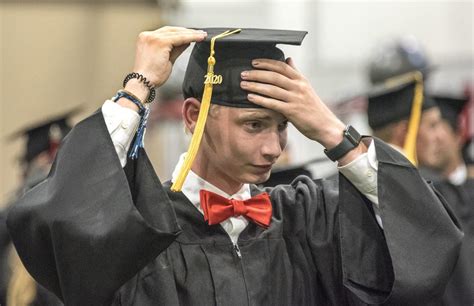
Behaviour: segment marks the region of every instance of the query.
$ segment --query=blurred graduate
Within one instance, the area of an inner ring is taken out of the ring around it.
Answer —
[[[39,306],[43,305],[47,306],[62,305],[59,299],[53,294],[40,285],[35,282],[25,269],[15,251],[7,231],[6,219],[8,211],[23,194],[46,178],[50,170],[58,149],[60,142],[71,129],[68,120],[78,109],[74,109],[28,126],[13,134],[9,139],[16,139],[22,137],[26,139],[24,151],[20,161],[22,169],[22,185],[18,188],[14,196],[0,214],[0,305],[24,306],[33,305]]]

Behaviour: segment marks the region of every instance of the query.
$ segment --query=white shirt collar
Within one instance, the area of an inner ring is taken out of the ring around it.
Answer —
[[[228,194],[212,184],[200,177],[195,173],[191,170],[188,174],[185,180],[182,188],[182,192],[199,211],[203,214],[200,204],[200,197],[199,193],[201,189],[204,189],[215,193],[219,195],[227,198],[231,198],[241,200],[245,200],[250,198],[251,196],[250,188],[249,184],[244,184],[239,191],[232,195]],[[187,153],[182,153],[172,175],[172,183],[176,180]]]
[[[390,143],[388,143],[391,147],[400,153],[405,157],[407,157],[406,153],[403,149],[403,148],[397,145]]]
[[[465,164],[464,163],[460,165],[448,176],[448,178],[449,182],[457,186],[464,184],[467,178],[467,169]]]

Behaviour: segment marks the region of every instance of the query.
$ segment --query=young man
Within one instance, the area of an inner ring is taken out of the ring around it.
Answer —
[[[64,142],[49,178],[26,195],[9,216],[9,227],[19,252],[32,275],[70,305],[339,305],[432,303],[439,300],[456,259],[462,234],[444,203],[424,181],[410,162],[382,142],[368,138],[360,139],[352,128],[347,129],[322,102],[307,81],[274,45],[278,43],[300,44],[306,32],[245,29],[226,37],[219,35],[227,29],[209,29],[205,32],[175,27],[166,27],[139,35],[134,71],[135,75],[125,85],[126,97],[105,102],[101,111],[77,125]],[[172,182],[160,183],[143,149],[135,160],[125,158],[139,119],[137,105],[149,98],[151,86],[161,86],[167,79],[174,61],[190,42],[197,42],[191,55],[183,85],[184,97],[183,118],[187,128],[196,138],[200,135],[207,102],[212,101],[199,150],[194,142],[182,164],[192,166],[184,182],[180,163]],[[285,146],[287,121],[293,123],[303,134],[325,146],[329,157],[338,161],[342,173],[338,184],[332,181],[315,181],[302,177],[288,185],[258,191],[254,184],[267,180],[273,164]]]
[[[459,258],[443,299],[446,305],[470,305],[474,303],[474,265],[472,259],[474,256],[474,179],[468,177],[467,168],[462,155],[463,141],[462,128],[460,125],[460,115],[467,102],[467,98],[443,96],[435,96],[434,99],[437,103],[441,111],[442,116],[441,131],[442,149],[440,163],[436,170],[440,172],[444,178],[434,183],[442,195],[447,199],[457,216],[461,224],[465,234]]]

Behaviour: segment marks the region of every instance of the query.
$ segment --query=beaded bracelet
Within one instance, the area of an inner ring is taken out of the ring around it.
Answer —
[[[125,78],[123,82],[123,87],[125,87],[129,80],[135,78],[137,79],[145,85],[149,90],[149,94],[147,99],[145,103],[150,103],[154,101],[156,94],[155,88],[154,87],[146,78],[146,77],[139,73],[133,72],[128,74]]]

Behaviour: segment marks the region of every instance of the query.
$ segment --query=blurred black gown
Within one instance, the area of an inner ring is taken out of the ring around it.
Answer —
[[[451,206],[457,217],[461,225],[464,232],[464,236],[458,261],[447,287],[444,297],[445,305],[453,306],[474,305],[474,179],[469,178],[461,185],[456,185],[452,184],[448,181],[440,181],[435,183],[435,185]]]
[[[42,284],[58,295],[68,305],[359,305],[383,303],[397,305],[438,303],[458,255],[462,234],[450,210],[405,158],[382,142],[375,140],[379,168],[378,173],[378,193],[383,230],[378,225],[374,217],[371,204],[343,175],[337,180],[313,181],[303,175],[290,184],[266,189],[272,198],[273,214],[271,226],[267,230],[250,223],[240,236],[236,248],[220,225],[208,226],[201,215],[182,193],[171,193],[168,182],[161,185],[144,150],[137,161],[129,160],[124,172],[116,154],[102,115],[98,112],[77,125],[65,139],[48,178],[25,195],[9,214],[8,225],[16,247],[29,272]],[[261,191],[252,187],[253,195]]]

